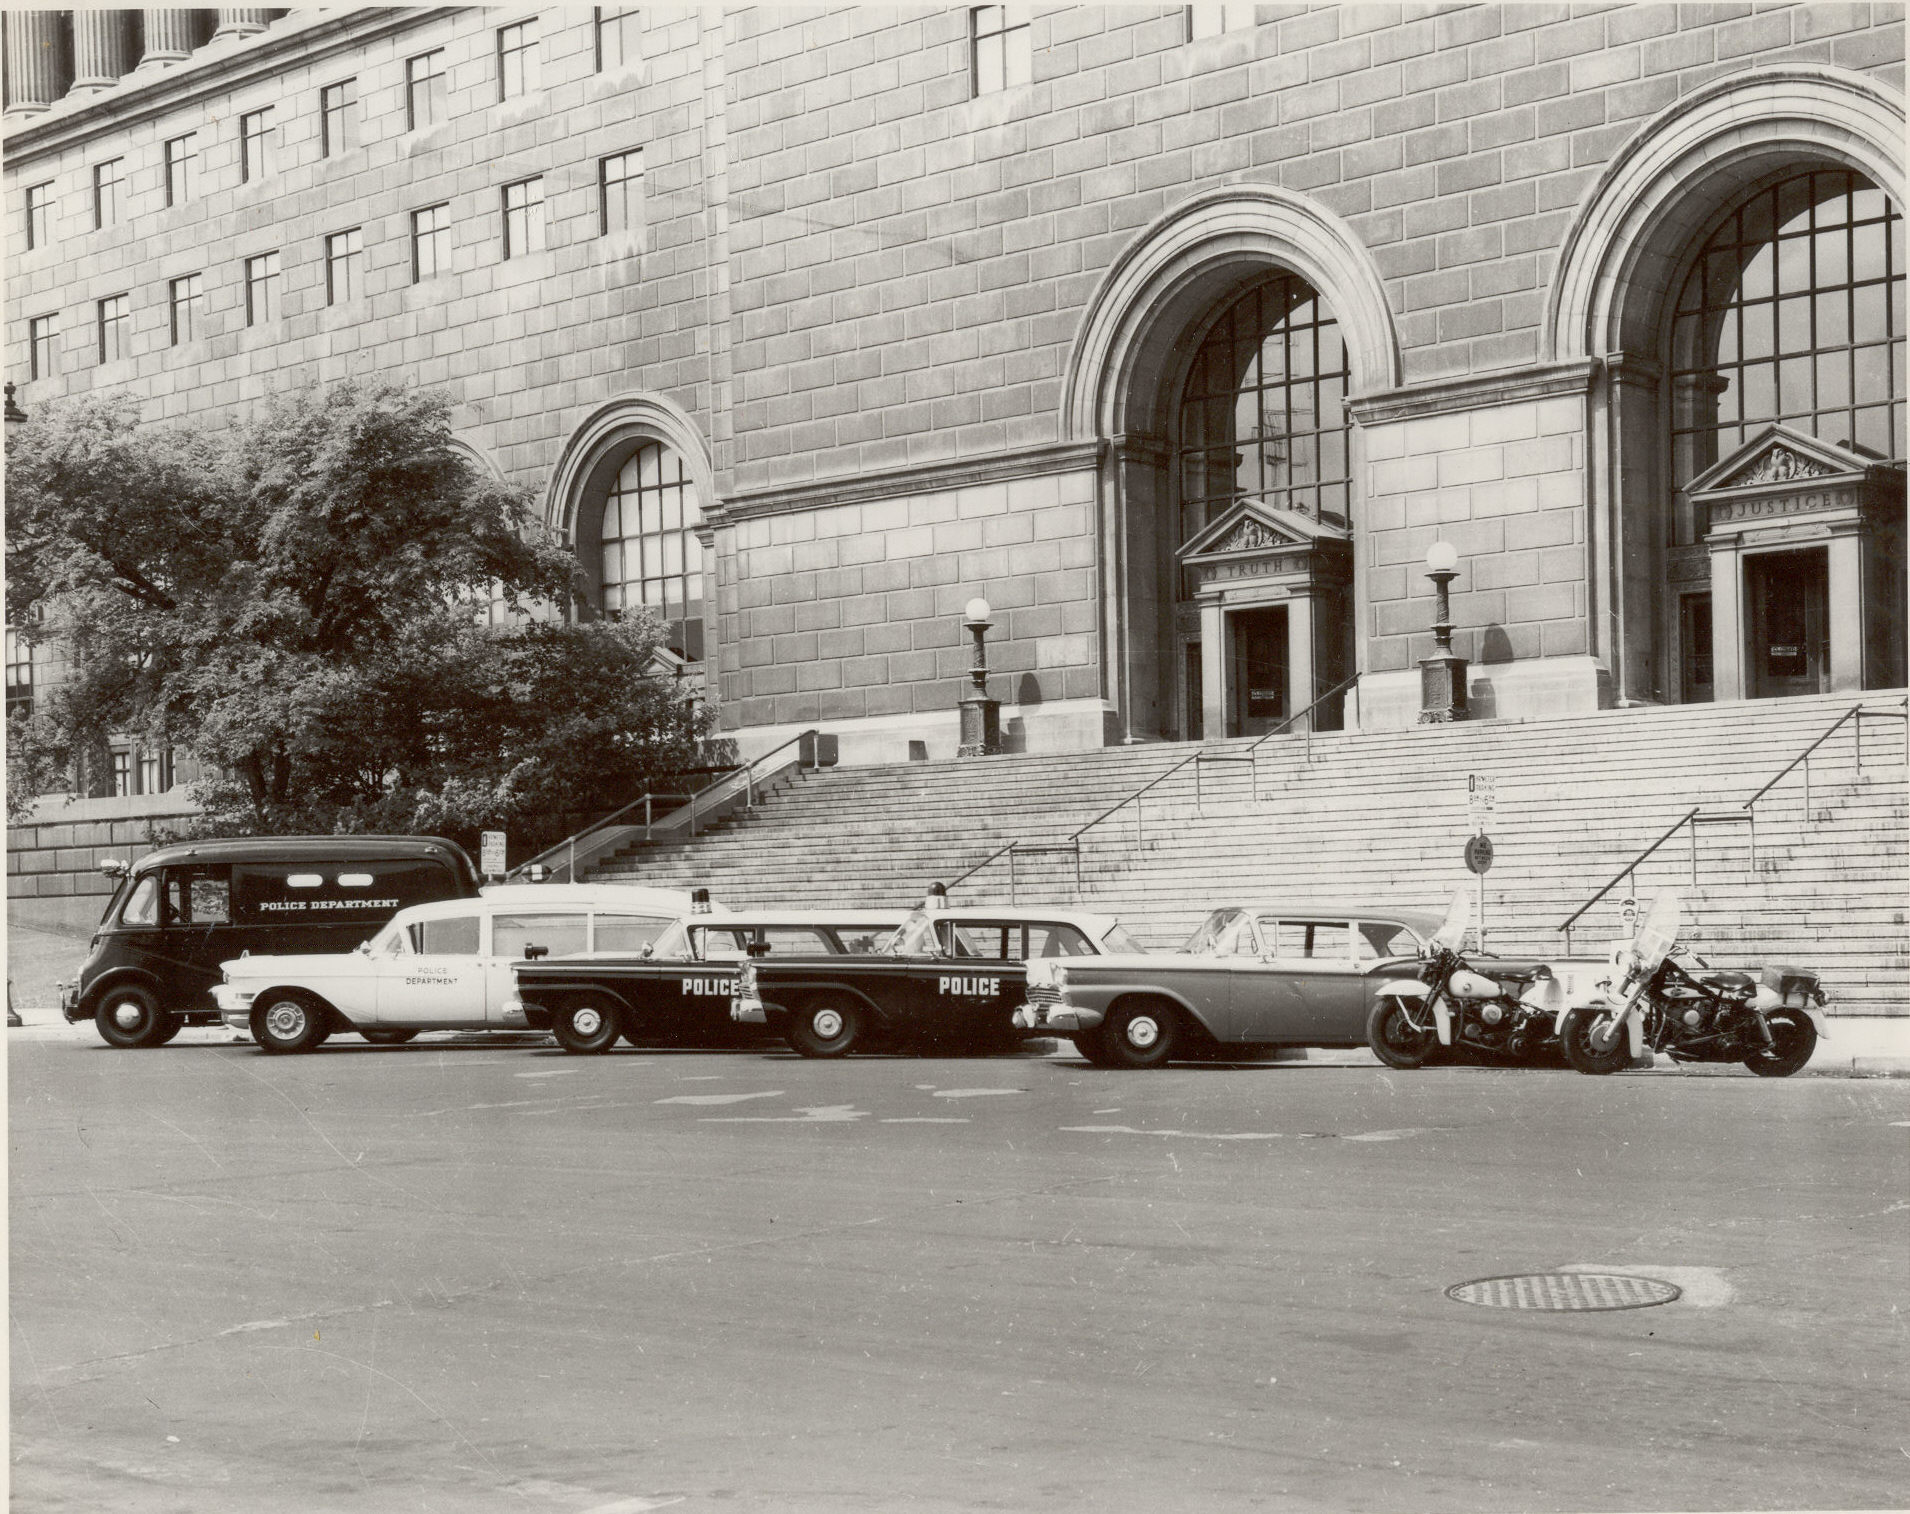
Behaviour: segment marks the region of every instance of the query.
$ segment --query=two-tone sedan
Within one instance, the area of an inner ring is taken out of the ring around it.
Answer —
[[[1109,953],[1140,954],[1141,949],[1112,916],[1078,910],[991,906],[948,907],[935,898],[911,915],[891,940],[872,956],[849,958],[762,958],[743,963],[732,1016],[740,1022],[772,1025],[804,1057],[839,1057],[860,1046],[900,1042],[991,1048],[1009,1045],[1026,1035],[1013,1024],[1014,1011],[1025,1000],[1025,963],[1090,960]]]
[[[1441,915],[1425,910],[1315,904],[1300,909],[1292,906],[1231,906],[1211,911],[1178,952],[1028,965],[1028,997],[1015,1019],[1028,1034],[1070,1035],[1081,1054],[1097,1066],[1156,1067],[1183,1053],[1222,1050],[1261,1051],[1284,1046],[1349,1047],[1366,1045],[1366,1022],[1381,983],[1415,971],[1419,957],[1441,924]],[[1591,991],[1602,961],[1549,964],[1574,1003]]]
[[[790,955],[836,957],[865,955],[892,938],[907,912],[846,907],[827,911],[761,909],[686,918],[669,927],[641,954],[595,955],[515,962],[516,995],[510,1007],[527,1025],[549,1029],[567,1052],[592,1055],[610,1050],[620,1036],[633,1045],[675,1044],[722,1045],[736,1043],[742,1031],[729,1017],[739,964],[749,959]]]

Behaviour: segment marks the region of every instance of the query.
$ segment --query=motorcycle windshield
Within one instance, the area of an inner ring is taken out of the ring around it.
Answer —
[[[1636,927],[1632,949],[1639,962],[1641,973],[1647,975],[1655,972],[1676,941],[1680,922],[1681,905],[1679,896],[1673,892],[1665,892],[1657,896]]]
[[[1466,889],[1462,887],[1454,891],[1444,920],[1432,939],[1432,945],[1456,952],[1463,943],[1469,922],[1468,895]]]

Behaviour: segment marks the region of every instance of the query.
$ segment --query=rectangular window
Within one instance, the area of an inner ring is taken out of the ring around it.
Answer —
[[[503,256],[507,259],[545,250],[544,207],[541,177],[506,185],[503,191],[504,215],[504,235]]]
[[[601,72],[635,65],[640,59],[639,42],[639,11],[634,8],[614,8],[596,7],[595,12],[596,71]]]
[[[412,258],[414,282],[418,282],[450,272],[450,229],[448,204],[441,204],[412,212]]]
[[[336,305],[354,298],[362,292],[362,231],[358,227],[328,236],[325,240],[325,253],[328,305]]]
[[[98,355],[100,363],[122,360],[130,355],[130,308],[128,296],[123,294],[99,300],[97,309]]]
[[[94,229],[99,230],[116,225],[120,220],[124,178],[124,159],[116,158],[96,165],[93,170],[93,195]]]
[[[22,633],[10,625],[5,630],[5,711],[8,718],[17,713],[24,715],[32,713],[33,682],[30,644]]]
[[[245,263],[246,306],[247,326],[255,326],[275,319],[278,313],[280,265],[280,254],[275,251],[248,258]]]
[[[439,49],[408,59],[406,65],[407,89],[407,129],[415,131],[445,120],[447,105],[447,81],[444,52]]]
[[[51,212],[54,184],[50,181],[28,187],[26,191],[26,246],[31,249],[48,245],[51,240]]]
[[[976,96],[1031,82],[1032,49],[1028,7],[1024,5],[971,7],[973,89]]]
[[[539,72],[535,21],[528,20],[500,28],[497,33],[499,100],[510,99],[539,89]]]
[[[30,378],[37,379],[49,376],[57,372],[57,315],[49,314],[32,318],[29,323],[30,343]]]
[[[176,346],[198,339],[201,334],[203,304],[201,274],[190,274],[171,280],[169,287],[170,329],[171,345]]]
[[[133,752],[127,748],[115,748],[111,750],[112,770],[112,793],[114,797],[125,797],[135,793],[134,782]]]
[[[194,134],[169,140],[164,144],[166,187],[166,203],[168,207],[180,205],[192,197],[192,181],[196,174],[197,156]]]
[[[321,150],[324,158],[332,158],[358,146],[358,105],[355,79],[347,79],[325,87],[321,91]]]
[[[271,174],[274,170],[272,108],[267,107],[241,116],[240,127],[241,151],[241,174],[243,182],[255,182]]]
[[[1251,28],[1256,25],[1255,6],[1251,4],[1221,3],[1207,1],[1187,6],[1188,35],[1190,39],[1198,39]]]
[[[137,770],[138,792],[142,794],[156,794],[168,792],[172,786],[172,754],[170,748],[155,752],[141,749],[138,754]]]
[[[600,203],[601,235],[632,231],[641,226],[643,174],[643,157],[641,149],[603,158],[600,167]]]

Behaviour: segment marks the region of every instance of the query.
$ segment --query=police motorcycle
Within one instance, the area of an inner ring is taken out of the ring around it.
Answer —
[[[1567,1002],[1564,986],[1546,965],[1502,963],[1481,958],[1477,968],[1462,953],[1469,922],[1467,889],[1456,889],[1444,920],[1423,951],[1417,976],[1381,982],[1365,1028],[1368,1045],[1383,1063],[1402,1070],[1421,1066],[1441,1047],[1485,1055],[1494,1060],[1528,1061],[1550,1035]]]
[[[1790,967],[1766,966],[1757,978],[1742,972],[1713,970],[1678,945],[1681,903],[1675,891],[1660,894],[1638,922],[1631,940],[1616,947],[1612,955],[1613,976],[1600,1003],[1574,1007],[1559,1015],[1558,1034],[1568,1063],[1581,1073],[1601,1075],[1629,1066],[1648,1049],[1683,1062],[1742,1062],[1754,1075],[1785,1078],[1805,1066],[1826,1026],[1823,1012],[1826,996],[1816,973]]]

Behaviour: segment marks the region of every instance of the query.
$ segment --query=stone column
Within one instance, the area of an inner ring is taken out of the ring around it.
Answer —
[[[148,9],[143,12],[144,22],[144,51],[137,70],[143,72],[169,67],[187,59],[197,43],[199,11],[190,9]]]
[[[266,9],[232,9],[220,8],[218,12],[218,26],[212,37],[214,42],[255,34],[264,31],[270,23],[270,12]]]
[[[1317,695],[1314,688],[1316,633],[1315,600],[1310,592],[1296,588],[1291,591],[1287,606],[1288,634],[1288,701],[1285,719],[1291,719],[1307,709]],[[1307,716],[1307,727],[1296,725],[1290,728],[1297,731],[1310,727],[1317,716]]]
[[[1747,697],[1744,662],[1746,628],[1744,622],[1742,554],[1735,543],[1727,545],[1713,542],[1710,555],[1711,577],[1713,699],[1718,702],[1741,700]]]
[[[54,11],[6,11],[4,18],[6,51],[5,86],[8,115],[32,114],[47,109],[64,95],[70,79],[69,62],[61,23],[65,13]]]
[[[132,18],[129,12],[112,10],[78,10],[73,13],[75,45],[75,76],[72,92],[90,94],[110,89],[135,66]]]
[[[1222,739],[1228,734],[1227,687],[1231,671],[1231,659],[1229,655],[1227,618],[1219,597],[1200,603],[1202,656],[1201,661],[1202,674],[1203,734],[1206,740]]]
[[[1836,693],[1861,692],[1865,686],[1867,608],[1864,537],[1856,534],[1838,534],[1827,543],[1827,624],[1830,691]]]

